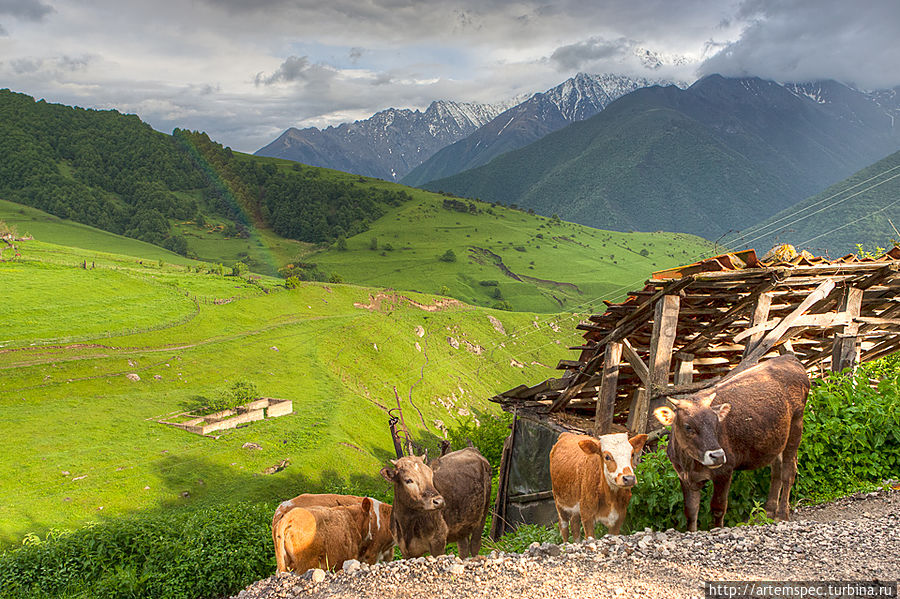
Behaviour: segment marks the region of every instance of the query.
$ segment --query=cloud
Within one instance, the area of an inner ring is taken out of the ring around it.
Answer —
[[[299,82],[324,84],[336,75],[334,69],[322,64],[312,64],[306,56],[289,56],[272,75],[266,76],[261,72],[256,75],[254,81],[257,86],[261,84],[268,85],[279,83]]]
[[[550,59],[556,63],[562,70],[579,70],[585,65],[599,60],[614,59],[620,60],[634,50],[636,43],[621,37],[615,40],[607,40],[596,36],[587,40],[564,46],[559,47],[551,54]]]
[[[7,31],[6,30],[3,26],[4,25],[0,24],[0,37],[4,37],[8,35]]]
[[[781,81],[806,81],[820,79],[833,79],[867,88],[893,87],[900,83],[900,63],[892,58],[900,55],[900,37],[897,33],[897,24],[900,20],[900,4],[894,0],[869,0],[860,5],[842,0],[792,0],[787,2],[772,0],[748,0],[742,4],[735,16],[743,28],[740,38],[725,45],[701,67],[701,74],[718,73],[727,76],[754,76]]]
[[[45,17],[54,12],[54,8],[37,0],[0,0],[0,15],[4,15],[11,16],[24,21],[28,21],[37,22],[42,21]]]

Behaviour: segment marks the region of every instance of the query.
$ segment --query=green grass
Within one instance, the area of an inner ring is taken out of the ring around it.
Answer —
[[[30,235],[39,240],[50,240],[59,245],[136,257],[148,260],[162,260],[175,264],[189,264],[194,262],[155,245],[134,239],[118,235],[86,225],[54,216],[35,208],[0,199],[0,220],[15,228],[20,236]]]
[[[321,271],[338,273],[347,281],[434,293],[449,290],[449,295],[473,305],[492,306],[499,300],[492,295],[498,288],[502,297],[516,310],[539,312],[602,309],[601,299],[620,300],[626,292],[638,287],[650,272],[692,262],[712,248],[707,241],[691,235],[664,233],[622,233],[595,229],[479,202],[475,203],[483,212],[476,214],[446,210],[441,195],[412,190],[414,200],[391,211],[372,225],[370,230],[348,239],[346,252],[333,247],[303,256],[303,261],[316,263]],[[499,256],[503,263],[518,279],[504,272],[494,259],[473,248],[481,248]],[[442,262],[438,258],[451,248],[457,256],[457,262]],[[481,286],[481,281],[499,281],[497,287]],[[378,250],[370,250],[373,237],[377,240]]]
[[[19,244],[23,259],[0,266],[0,287],[11,290],[0,308],[6,342],[0,349],[0,430],[13,446],[0,465],[0,543],[13,544],[30,532],[77,528],[86,522],[181,506],[200,507],[246,501],[276,502],[306,490],[346,487],[383,495],[388,487],[376,473],[392,452],[385,409],[395,405],[395,389],[416,437],[435,446],[443,425],[450,427],[465,409],[496,410],[487,398],[518,383],[535,383],[554,374],[550,368],[578,338],[574,333],[575,315],[548,316],[492,311],[461,304],[442,311],[424,311],[397,297],[373,311],[359,307],[379,290],[351,285],[306,284],[289,291],[265,276],[256,285],[235,277],[206,274],[185,266],[153,262],[30,241]],[[294,414],[227,432],[218,439],[203,438],[156,422],[193,404],[197,395],[211,395],[238,379],[253,382],[263,395],[293,399]],[[447,343],[450,336],[485,349],[480,355]],[[268,476],[260,473],[285,458],[292,462],[283,472]],[[435,295],[404,294],[424,306],[435,302]],[[496,331],[487,315],[501,319],[507,334]],[[245,442],[260,443],[262,451],[241,449]],[[558,321],[559,333],[547,325]],[[138,383],[125,377],[138,373]]]

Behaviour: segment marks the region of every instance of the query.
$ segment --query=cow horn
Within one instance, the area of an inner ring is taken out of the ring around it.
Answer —
[[[668,400],[676,410],[677,409],[684,407],[684,404],[686,400],[680,400],[673,397],[669,397]]]
[[[709,396],[705,397],[700,400],[700,405],[706,408],[710,407],[712,403],[716,397],[716,392],[712,391]]]

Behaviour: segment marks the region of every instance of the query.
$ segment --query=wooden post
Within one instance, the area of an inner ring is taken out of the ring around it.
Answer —
[[[494,516],[489,534],[491,539],[495,541],[499,539],[505,532],[506,528],[506,521],[507,487],[509,476],[510,462],[513,458],[512,453],[514,446],[517,422],[517,414],[515,411],[513,415],[513,420],[509,437],[505,440],[501,457],[501,462],[498,477],[498,489],[494,507]]]
[[[676,368],[674,384],[677,386],[689,384],[693,382],[693,362],[694,356],[689,354],[678,355],[678,360]]]
[[[851,319],[849,324],[845,325],[840,333],[835,334],[832,353],[832,369],[835,373],[845,369],[854,367],[858,362],[858,348],[857,337],[859,329],[859,322],[852,320],[859,316],[863,294],[863,290],[855,287],[845,287],[842,292],[840,303],[840,311],[845,312]]]
[[[649,411],[649,399],[651,395],[666,389],[671,365],[672,353],[676,333],[680,301],[679,295],[666,295],[658,301],[655,307],[653,329],[650,348],[650,368],[649,384],[642,393],[638,393],[632,406],[633,413],[631,433],[640,434],[647,431]]]
[[[623,345],[619,342],[611,342],[606,345],[602,378],[595,411],[595,418],[594,433],[596,437],[610,432],[613,420],[617,392],[619,364],[621,360]]]
[[[750,328],[760,325],[767,322],[772,298],[771,294],[764,293],[759,296],[753,316],[750,324]],[[751,349],[764,335],[766,331],[761,331],[750,336],[745,343],[742,359],[748,355]]]

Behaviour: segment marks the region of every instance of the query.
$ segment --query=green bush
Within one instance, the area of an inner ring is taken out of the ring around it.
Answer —
[[[146,598],[189,599],[226,596],[255,581],[271,574],[275,568],[269,525],[273,508],[267,505],[236,504],[188,511],[183,510],[150,516],[146,515],[87,526],[73,532],[52,532],[43,539],[30,535],[21,547],[0,554],[0,585],[4,597],[17,598],[59,596],[74,598]]]
[[[474,416],[469,416],[457,419],[456,426],[448,431],[448,438],[453,449],[461,449],[468,446],[469,440],[490,463],[494,472],[498,472],[505,439],[509,436],[512,416],[504,411],[496,415],[484,412],[476,411]]]
[[[455,253],[452,249],[448,249],[444,254],[440,256],[439,260],[443,262],[447,262],[449,263],[456,262],[457,258]]]

